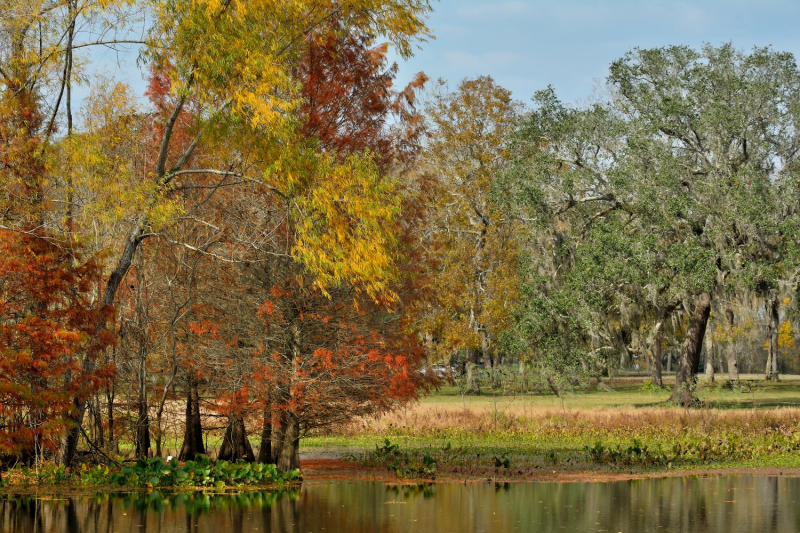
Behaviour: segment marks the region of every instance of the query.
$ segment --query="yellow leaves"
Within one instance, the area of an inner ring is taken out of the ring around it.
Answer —
[[[394,295],[388,285],[397,275],[394,260],[395,237],[394,218],[399,212],[399,201],[391,183],[381,180],[374,163],[368,154],[363,156],[352,156],[339,165],[331,155],[322,155],[315,179],[306,192],[296,198],[297,219],[297,239],[292,254],[316,277],[315,284],[322,291],[346,281],[372,298],[394,299]]]
[[[105,242],[119,231],[118,225],[135,216],[146,204],[146,199],[154,193],[154,185],[134,165],[142,144],[142,119],[136,99],[128,86],[101,78],[85,102],[79,115],[85,131],[65,138],[56,145],[53,155],[53,175],[60,180],[59,189],[69,203],[69,211],[64,212],[65,217],[69,215],[69,230],[83,235],[96,248],[106,247]],[[163,219],[170,208],[160,205],[158,209]]]
[[[280,129],[298,104],[296,99],[297,87],[291,75],[295,60],[302,51],[308,33],[331,31],[328,18],[335,16],[357,31],[385,36],[396,45],[402,55],[410,55],[412,41],[429,34],[422,17],[430,9],[429,1],[417,0],[349,0],[344,2],[332,0],[177,0],[166,4],[158,1],[155,11],[158,15],[158,24],[151,34],[155,44],[148,51],[151,57],[165,59],[174,66],[173,79],[193,80],[193,90],[202,103],[218,106],[230,103],[236,117],[254,129],[269,133],[274,128]]]
[[[794,331],[792,327],[790,322],[787,320],[780,325],[778,337],[778,345],[779,349],[786,351],[795,348]]]
[[[518,246],[515,228],[494,205],[489,191],[507,163],[508,153],[505,143],[514,128],[520,107],[510,97],[510,93],[487,76],[463,81],[455,92],[447,92],[447,86],[442,82],[426,108],[430,130],[426,156],[427,171],[434,175],[440,185],[432,208],[435,228],[440,244],[438,261],[441,265],[440,281],[434,284],[434,290],[442,308],[431,311],[443,315],[438,319],[441,335],[452,348],[475,347],[479,345],[478,328],[484,328],[492,337],[510,326],[511,312],[518,303],[520,282],[517,270]]]
[[[784,354],[787,354],[796,347],[795,340],[795,333],[789,320],[785,320],[780,324],[778,332],[778,350]],[[762,347],[765,351],[769,351],[769,338],[763,343]]]

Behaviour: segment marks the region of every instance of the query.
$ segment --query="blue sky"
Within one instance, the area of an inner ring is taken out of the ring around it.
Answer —
[[[434,11],[427,22],[437,37],[422,46],[408,62],[400,61],[399,85],[405,85],[420,69],[434,79],[445,78],[453,89],[465,77],[490,74],[502,86],[510,89],[517,100],[529,102],[535,91],[552,84],[563,102],[575,103],[589,99],[595,89],[602,86],[610,63],[634,47],[647,48],[678,44],[700,47],[705,42],[717,45],[730,41],[739,49],[771,45],[777,50],[791,52],[800,58],[800,0],[715,0],[675,1],[653,0],[493,0],[432,0]],[[144,86],[133,52],[118,54],[108,49],[93,52],[94,70],[131,83],[136,93],[143,94]],[[86,86],[76,90],[78,101],[86,95]]]
[[[562,101],[572,103],[588,99],[605,78],[609,64],[633,47],[648,48],[679,44],[700,47],[705,42],[716,45],[731,41],[739,49],[771,45],[777,50],[800,55],[800,2],[771,0],[748,1],[728,0],[697,0],[693,2],[649,0],[562,0],[558,1],[528,0],[506,1],[443,0],[433,3],[434,11],[428,21],[437,39],[428,42],[407,62],[400,61],[399,82],[405,84],[416,71],[422,70],[432,78],[445,78],[453,89],[462,78],[489,74],[502,86],[511,90],[515,98],[528,102],[535,91],[552,84]]]

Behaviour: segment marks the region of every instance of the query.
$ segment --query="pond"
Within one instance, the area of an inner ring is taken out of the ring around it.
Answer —
[[[300,489],[280,492],[249,492],[236,495],[208,495],[200,493],[104,493],[81,497],[35,496],[0,496],[0,533],[74,533],[155,532],[164,533],[283,532],[371,532],[446,532],[579,531],[640,532],[652,531],[757,532],[800,532],[800,477],[714,475],[599,483],[480,483],[395,486],[377,482],[337,480],[307,480]]]

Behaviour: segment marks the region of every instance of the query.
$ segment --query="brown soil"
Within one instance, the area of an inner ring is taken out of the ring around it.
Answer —
[[[704,469],[678,469],[652,472],[638,471],[604,471],[568,470],[561,467],[512,469],[485,467],[440,467],[434,479],[402,479],[386,468],[361,466],[357,462],[334,458],[320,458],[316,457],[301,461],[303,476],[305,480],[324,479],[345,479],[390,482],[388,483],[433,481],[438,482],[556,482],[560,483],[579,482],[609,482],[642,479],[673,477],[722,475],[748,475],[800,477],[800,468],[749,467]]]

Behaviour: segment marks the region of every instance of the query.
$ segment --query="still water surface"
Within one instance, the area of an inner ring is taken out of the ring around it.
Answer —
[[[397,487],[377,482],[330,480],[307,480],[299,490],[276,492],[251,492],[239,495],[167,494],[163,493],[109,494],[68,498],[49,496],[0,496],[0,533],[170,533],[281,532],[414,533],[606,531],[615,532],[684,531],[732,533],[737,532],[800,532],[800,478],[745,476],[691,477],[600,483],[482,483]]]

